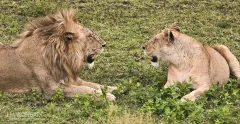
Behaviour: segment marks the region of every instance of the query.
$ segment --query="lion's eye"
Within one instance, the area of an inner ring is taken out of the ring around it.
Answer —
[[[88,36],[87,37],[91,38],[92,37],[93,37],[91,33],[90,33],[86,35]]]
[[[64,40],[65,42],[69,42],[72,41],[74,36],[73,35],[75,34],[71,33],[68,32],[64,34]]]

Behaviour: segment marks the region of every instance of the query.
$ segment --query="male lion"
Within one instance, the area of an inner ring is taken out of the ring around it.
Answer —
[[[46,16],[38,19],[26,25],[20,39],[15,43],[11,45],[0,45],[0,90],[7,92],[23,93],[32,90],[30,89],[35,89],[49,96],[53,94],[56,88],[63,88],[66,97],[73,97],[77,94],[95,94],[101,95],[103,86],[99,84],[83,81],[78,76],[80,68],[87,63],[92,66],[94,60],[94,56],[101,53],[106,45],[105,42],[89,29],[78,23],[75,10],[64,10],[55,14]],[[110,93],[117,88],[115,87],[108,87],[107,96],[109,101],[115,100],[115,96]]]
[[[220,87],[226,84],[230,75],[230,71],[238,79],[240,79],[240,68],[239,63],[237,59],[230,51],[227,47],[223,45],[211,46],[203,45],[195,39],[188,36],[180,32],[179,28],[173,25],[168,29],[166,29],[161,32],[148,41],[143,48],[148,56],[153,56],[152,61],[154,66],[158,65],[158,59],[169,63],[168,72],[168,76],[167,81],[164,88],[166,88],[175,83],[181,83],[183,82],[191,84],[195,90],[185,96],[180,100],[184,101],[186,99],[194,101],[200,96],[214,84],[219,83]]]

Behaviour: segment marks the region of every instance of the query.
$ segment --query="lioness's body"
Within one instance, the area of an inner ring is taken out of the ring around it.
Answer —
[[[168,82],[165,86],[169,85],[174,82],[189,82],[187,83],[196,82],[194,83],[193,83],[193,87],[197,89],[200,86],[208,84],[209,85],[212,83],[218,83],[222,85],[226,84],[228,80],[230,74],[229,67],[226,61],[221,54],[220,54],[210,46],[205,46],[197,42],[191,42],[184,45],[183,42],[178,42],[178,40],[181,41],[179,40],[184,41],[184,39],[180,39],[181,37],[180,35],[179,38],[174,39],[176,40],[174,44],[176,46],[183,47],[179,50],[177,55],[173,57],[175,58],[171,58],[175,61],[169,64],[168,75]],[[179,48],[175,47],[174,49],[178,49]],[[173,34],[174,36],[174,31]]]
[[[218,83],[221,87],[226,84],[230,75],[230,67],[232,73],[238,78],[240,78],[240,68],[239,63],[235,56],[233,56],[229,49],[225,46],[221,45],[210,47],[212,46],[206,46],[202,44],[196,40],[184,34],[179,32],[176,28],[169,28],[171,29],[165,30],[158,34],[146,44],[145,49],[148,55],[152,56],[156,56],[160,60],[165,61],[169,63],[168,74],[167,82],[164,87],[165,88],[175,83],[187,83],[191,84],[195,90],[188,94],[182,97],[193,101],[200,96],[214,84]]]
[[[0,44],[0,90],[7,92],[23,93],[35,89],[47,95],[52,95],[56,88],[64,88],[64,94],[68,97],[73,97],[77,94],[102,94],[101,88],[104,88],[100,84],[83,81],[78,76],[79,71],[84,65],[88,63],[88,60],[93,60],[94,55],[100,54],[103,50],[105,43],[94,33],[90,29],[86,28],[77,22],[75,11],[71,10],[67,11],[63,11],[53,15],[47,15],[46,17],[40,18],[32,22],[25,26],[25,29],[20,38],[15,44],[4,46]],[[107,95],[108,100],[114,100],[115,96],[110,93],[117,88],[113,87],[108,87],[109,89]]]

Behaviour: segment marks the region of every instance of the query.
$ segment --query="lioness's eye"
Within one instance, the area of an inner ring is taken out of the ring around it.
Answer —
[[[157,38],[154,38],[153,41],[154,45],[158,40]]]

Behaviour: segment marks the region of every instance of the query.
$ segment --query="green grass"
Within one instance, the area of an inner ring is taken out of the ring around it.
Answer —
[[[62,2],[47,2],[36,0],[36,3],[32,1],[14,1],[2,0],[0,3],[0,43],[7,44],[11,43],[18,38],[18,35],[23,29],[24,24],[38,17],[43,16],[48,13],[52,13],[65,8],[74,8],[78,10],[78,19],[82,24],[98,33],[107,43],[107,47],[103,54],[99,56],[96,62],[96,66],[91,70],[84,68],[79,75],[82,79],[107,85],[114,85],[119,87],[118,91],[114,92],[117,98],[116,102],[112,103],[108,103],[104,98],[99,102],[95,102],[91,96],[80,96],[74,99],[65,99],[60,89],[53,98],[47,99],[35,92],[24,94],[14,94],[0,93],[0,123],[26,123],[30,122],[41,123],[128,123],[134,124],[145,123],[240,123],[240,81],[230,79],[229,84],[222,88],[214,87],[198,100],[194,103],[191,102],[181,103],[179,98],[190,91],[189,85],[176,86],[166,89],[162,89],[167,77],[167,64],[163,62],[157,70],[150,65],[150,60],[146,59],[141,48],[144,43],[160,30],[165,28],[172,23],[177,23],[183,32],[197,39],[204,44],[223,44],[229,47],[233,53],[239,60],[240,56],[240,19],[240,1],[236,0],[233,2],[210,0],[199,1],[185,0],[124,0],[85,0]]]

